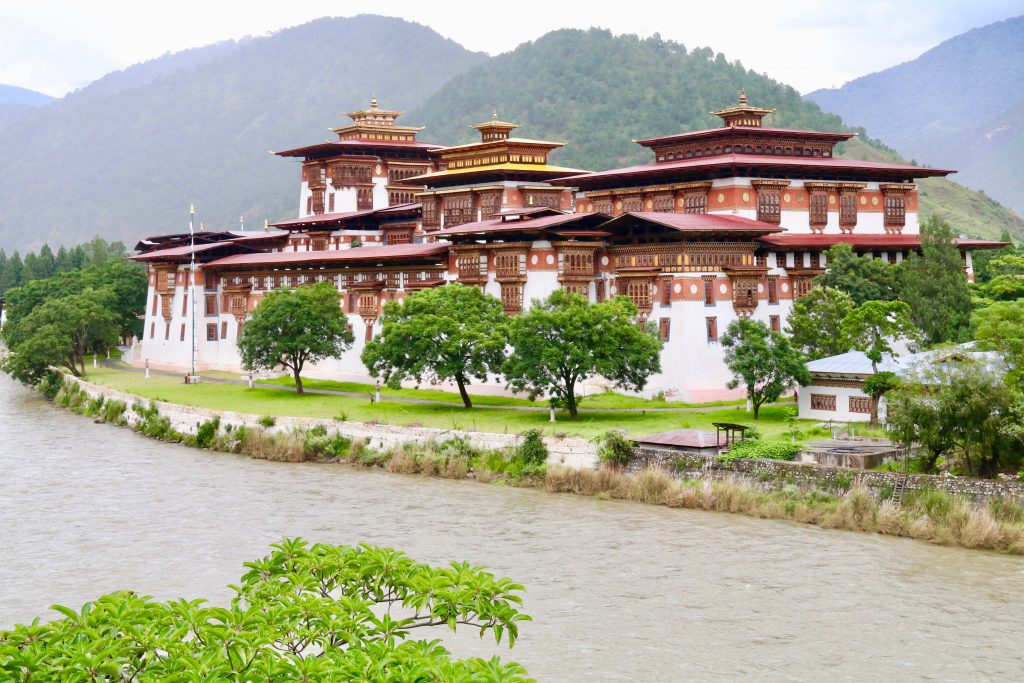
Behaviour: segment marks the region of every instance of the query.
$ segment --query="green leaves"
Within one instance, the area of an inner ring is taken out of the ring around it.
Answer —
[[[5,680],[160,681],[322,681],[391,680],[528,681],[525,670],[517,664],[483,659],[452,660],[438,641],[407,640],[409,633],[422,628],[478,628],[482,637],[490,630],[498,643],[506,636],[511,647],[518,634],[518,623],[530,619],[520,612],[522,586],[464,562],[438,568],[418,563],[399,551],[367,545],[355,547],[305,543],[302,539],[285,539],[266,557],[248,563],[229,607],[206,606],[202,600],[160,602],[129,592],[112,593],[84,605],[80,611],[54,605],[64,618],[44,624],[21,625],[0,633],[0,678]]]
[[[904,301],[868,301],[857,307],[844,318],[841,329],[842,333],[856,349],[862,351],[873,364],[873,370],[877,372],[877,364],[881,362],[884,355],[893,353],[890,342],[900,339],[915,341],[919,339],[920,333],[911,320],[911,309]]]
[[[789,339],[780,333],[771,331],[764,323],[743,318],[731,322],[722,340],[725,364],[734,375],[728,384],[729,388],[743,386],[752,405],[755,419],[757,420],[760,406],[767,402],[775,401],[788,389],[798,383],[805,384],[811,380],[801,354],[791,346]]]
[[[850,348],[850,343],[840,332],[843,319],[855,306],[853,299],[844,292],[827,286],[817,286],[805,295],[794,301],[792,314],[788,318],[786,331],[790,336],[793,344],[810,360],[846,353]]]

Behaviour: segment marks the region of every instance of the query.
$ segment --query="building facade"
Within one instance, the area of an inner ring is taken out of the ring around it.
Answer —
[[[272,289],[329,281],[338,288],[357,341],[342,359],[319,364],[309,375],[363,381],[370,379],[358,356],[378,330],[382,305],[420,289],[455,281],[480,287],[501,300],[507,314],[515,315],[560,287],[597,302],[621,294],[637,304],[641,323],[652,325],[664,341],[661,372],[649,381],[644,394],[662,393],[671,400],[708,401],[735,397],[718,340],[733,319],[748,317],[781,331],[795,299],[806,293],[827,266],[823,251],[839,242],[892,263],[920,248],[916,178],[948,175],[948,170],[837,158],[834,147],[852,135],[764,127],[761,121],[772,111],[750,106],[742,94],[738,105],[719,111],[722,127],[637,141],[654,155],[650,164],[590,173],[551,165],[548,157],[561,143],[512,137],[516,125],[494,118],[476,126],[481,142],[443,148],[416,140],[419,129],[397,125],[398,113],[377,107],[349,114],[354,123],[336,130],[339,140],[278,153],[302,160],[299,217],[262,232],[201,233],[193,248],[182,234],[141,241],[137,258],[150,264],[150,288],[145,331],[135,362],[187,371],[194,356],[197,369],[240,370],[236,341],[248,313]],[[1001,247],[1001,243],[960,239],[967,277],[972,277],[970,250]],[[193,318],[188,296],[202,302]],[[482,390],[501,390],[498,380]]]

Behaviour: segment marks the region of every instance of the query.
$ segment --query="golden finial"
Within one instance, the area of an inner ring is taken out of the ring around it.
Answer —
[[[492,120],[498,121],[498,115],[495,107],[493,110],[492,116]]]
[[[744,88],[741,88],[739,95],[739,102],[740,106],[745,106],[747,103],[747,96]]]
[[[374,95],[371,99],[371,109],[375,109],[378,108],[378,101],[377,99]]]

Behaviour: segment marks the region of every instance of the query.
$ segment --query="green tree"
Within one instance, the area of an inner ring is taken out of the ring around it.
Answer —
[[[964,473],[992,477],[1001,469],[1019,470],[1021,463],[1021,426],[1019,410],[1020,395],[1005,384],[1002,377],[974,361],[964,361],[954,366],[932,368],[924,375],[894,391],[888,401],[887,427],[892,435],[906,447],[916,444],[921,445],[929,455],[928,466],[933,467],[938,456],[943,454],[961,459]]]
[[[986,281],[975,285],[975,291],[981,296],[989,300],[1008,301],[1024,298],[1024,254],[1014,253],[1007,253],[991,259],[988,263],[986,269],[988,276]]]
[[[950,342],[959,343],[970,338],[971,293],[964,272],[964,263],[955,241],[956,235],[952,228],[940,218],[933,216],[922,225],[921,240],[921,256],[913,252],[900,266],[900,298],[910,306],[911,318],[923,334],[928,345]]]
[[[849,244],[839,243],[826,250],[826,273],[816,278],[816,284],[844,291],[853,299],[856,305],[873,300],[892,300],[897,298],[899,291],[899,280],[896,268],[868,255],[858,256]]]
[[[790,336],[793,344],[810,360],[836,355],[849,351],[851,345],[841,332],[842,321],[855,306],[853,299],[843,291],[820,285],[795,301],[792,312],[788,319],[786,331]]]
[[[747,399],[751,402],[755,419],[759,419],[759,410],[764,403],[777,400],[786,390],[810,381],[810,375],[804,364],[804,357],[793,347],[787,337],[771,330],[762,322],[740,318],[730,323],[721,341],[724,351],[724,361],[733,376],[727,384],[729,388],[745,387]]]
[[[364,347],[361,359],[374,377],[380,377],[391,387],[398,388],[402,380],[412,378],[418,383],[451,380],[457,384],[465,407],[473,407],[466,386],[474,379],[485,381],[489,374],[498,374],[505,359],[505,319],[501,302],[478,288],[452,283],[445,286],[423,290],[410,295],[401,302],[388,301],[381,317],[383,333]]]
[[[600,376],[625,389],[639,391],[644,387],[649,376],[660,370],[661,342],[652,330],[639,327],[636,322],[637,308],[625,296],[592,305],[578,295],[555,291],[544,301],[535,301],[528,311],[510,322],[508,339],[513,351],[504,366],[504,374],[509,386],[516,391],[526,391],[531,398],[546,393],[554,405],[564,407],[575,420],[578,416],[579,398],[576,393],[577,384],[591,377]]]
[[[1020,253],[1013,240],[1012,236],[1008,230],[1004,230],[1001,235],[1000,240],[1008,245],[997,251],[986,250],[973,252],[972,257],[973,268],[975,276],[975,282],[979,284],[984,284],[991,280],[994,275],[991,269],[991,265],[994,260],[1002,256],[1019,254]]]
[[[894,354],[890,343],[898,339],[917,340],[920,334],[911,319],[910,307],[903,301],[868,301],[850,312],[842,322],[842,333],[850,342],[853,348],[863,352],[871,362],[873,375],[879,375],[878,365],[886,354]],[[878,395],[872,395],[871,408],[871,424],[878,424],[878,401],[887,390],[885,381],[879,380],[872,387]]]
[[[466,627],[515,645],[520,623],[530,618],[520,611],[522,586],[464,562],[438,567],[416,562],[400,551],[372,546],[310,545],[300,539],[286,539],[264,558],[246,563],[247,571],[231,589],[235,594],[228,607],[208,606],[202,599],[160,602],[127,590],[105,595],[77,610],[55,605],[62,618],[45,623],[35,622],[0,632],[0,675],[6,680],[31,681],[314,681],[479,681],[522,683],[530,681],[523,666],[495,658],[455,660],[436,640],[410,640],[410,633]]]
[[[87,289],[83,292],[49,299],[24,316],[4,326],[4,340],[11,352],[3,368],[17,379],[27,384],[37,384],[50,366],[63,366],[77,376],[85,375],[85,358],[89,352],[95,353],[117,342],[119,316],[114,312],[115,296],[111,289]]]
[[[975,311],[972,320],[975,327],[975,337],[981,348],[999,351],[1006,359],[1011,368],[1011,376],[1019,382],[1024,378],[1024,324],[1024,299],[1013,301],[997,301],[986,307]]]
[[[297,394],[303,395],[301,373],[306,364],[341,356],[353,341],[353,335],[347,328],[347,319],[340,307],[340,295],[332,284],[324,282],[310,287],[276,290],[268,294],[247,319],[238,343],[244,367],[249,370],[270,369],[282,366],[292,370]]]
[[[882,371],[874,374],[864,380],[863,390],[871,399],[871,423],[873,426],[878,424],[878,408],[881,398],[891,391],[899,387],[901,382],[895,373],[888,371]]]
[[[22,279],[23,263],[19,254],[16,250],[7,261],[2,274],[0,274],[0,295],[4,295],[8,291],[22,284]]]

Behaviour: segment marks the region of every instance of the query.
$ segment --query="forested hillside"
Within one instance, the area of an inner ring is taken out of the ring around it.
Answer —
[[[911,61],[852,81],[841,88],[811,92],[807,97],[850,123],[864,127],[906,156],[928,164],[958,168],[957,180],[980,189],[1019,212],[1024,213],[1024,187],[1019,180],[1024,171],[1024,17],[1018,17],[975,29],[950,39]]]
[[[347,19],[323,19],[265,37],[168,57],[175,64],[148,63],[113,76],[0,128],[0,247],[15,248],[81,241],[95,235],[132,242],[142,235],[184,229],[189,201],[196,204],[198,217],[209,226],[236,227],[241,213],[252,226],[293,214],[297,206],[298,169],[290,162],[270,155],[269,150],[300,146],[329,138],[327,128],[348,122],[344,112],[366,105],[373,94],[389,107],[408,110],[452,76],[485,59],[423,26],[373,15]]]
[[[559,30],[485,62],[452,79],[407,117],[412,121],[426,125],[432,139],[447,143],[469,142],[478,134],[468,126],[484,120],[495,107],[502,119],[522,124],[521,135],[567,142],[552,158],[559,165],[595,170],[653,160],[650,151],[633,143],[633,139],[721,125],[709,111],[735,104],[739,89],[745,88],[751,104],[778,109],[766,120],[766,125],[824,130],[850,130],[837,115],[822,112],[816,104],[803,100],[794,89],[744,67],[707,48],[688,49],[682,45],[656,37],[644,40],[628,35],[615,37],[607,30]],[[950,218],[961,232],[996,238],[1005,230],[1024,237],[1024,227],[1018,217],[979,194],[948,181],[924,184],[923,209]],[[846,154],[898,158],[868,138],[868,145],[859,142],[847,146]],[[975,210],[980,205],[987,209],[979,215]]]

